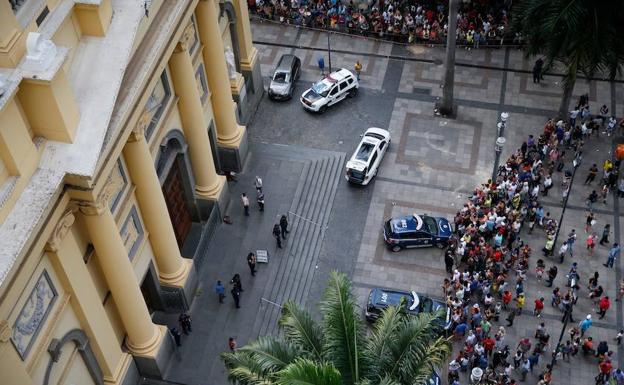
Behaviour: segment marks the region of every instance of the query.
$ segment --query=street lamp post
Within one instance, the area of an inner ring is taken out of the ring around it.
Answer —
[[[497,173],[500,160],[500,156],[502,152],[506,140],[504,136],[504,131],[506,127],[506,123],[509,116],[508,112],[501,112],[500,117],[501,121],[497,125],[497,138],[495,144],[495,159],[491,178],[494,182],[496,179]]]
[[[332,71],[331,51],[330,36],[331,32],[327,32],[327,39],[328,55],[329,73],[333,72]]]
[[[567,188],[567,192],[564,200],[562,210],[556,230],[553,242],[553,246],[550,252],[551,256],[553,254],[555,249],[562,224],[563,218],[567,207],[568,201],[573,183],[576,172],[580,164],[581,160],[582,151],[578,151],[575,155],[575,157],[572,163],[573,167],[572,175],[569,184]]]

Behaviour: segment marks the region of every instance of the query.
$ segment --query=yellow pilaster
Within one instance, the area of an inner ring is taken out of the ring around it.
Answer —
[[[250,27],[247,0],[232,0],[237,16],[236,21],[236,27],[239,45],[240,64],[243,70],[250,71],[253,69],[254,64],[257,59],[257,50],[253,45],[252,35]]]
[[[6,1],[0,1],[0,67],[16,67],[25,51],[24,39],[21,32],[21,28],[17,21],[16,17],[12,10],[10,2]]]
[[[156,327],[152,322],[134,273],[133,268],[113,216],[108,207],[108,201],[113,192],[106,188],[96,202],[82,202],[80,209],[84,216],[86,227],[95,249],[104,276],[118,309],[119,315],[127,334],[127,344],[130,351],[136,354],[149,356],[156,353],[163,336],[161,329]]]
[[[190,156],[196,182],[196,191],[198,195],[207,199],[217,200],[225,183],[225,177],[217,175],[212,153],[208,133],[208,125],[205,121],[199,92],[195,77],[191,58],[188,50],[190,37],[186,33],[169,60],[175,92],[179,97],[179,108],[182,122],[183,130],[189,144]]]
[[[98,295],[97,289],[85,264],[80,249],[73,236],[68,235],[75,219],[71,210],[64,214],[55,228],[46,246],[46,250],[58,274],[71,293],[72,306],[81,320],[82,326],[86,331],[104,377],[107,381],[116,382],[119,378],[122,370],[125,357],[115,337],[115,333]]]
[[[11,330],[6,321],[7,320],[0,320],[0,373],[2,373],[2,379],[1,381],[3,385],[29,385],[33,384],[32,380],[26,370],[24,362],[20,358],[17,352],[10,341]]]
[[[224,54],[224,48],[220,31],[216,3],[212,0],[198,2],[196,12],[200,41],[204,44],[203,57],[207,70],[208,83],[212,94],[212,105],[215,116],[218,140],[220,144],[229,147],[238,147],[245,133],[245,127],[238,125],[230,87],[229,74]]]
[[[138,127],[133,132],[123,150],[132,180],[136,187],[136,194],[141,210],[143,219],[149,234],[149,239],[152,246],[159,273],[160,280],[164,283],[172,286],[183,287],[192,266],[192,261],[183,259],[178,247],[166,204],[148,145],[144,135],[144,124],[140,123]]]

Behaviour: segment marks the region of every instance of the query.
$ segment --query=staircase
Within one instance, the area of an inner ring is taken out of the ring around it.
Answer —
[[[282,250],[271,260],[278,264],[274,277],[274,283],[265,288],[263,298],[276,304],[281,305],[289,300],[293,300],[304,307],[306,302],[329,221],[334,199],[340,179],[343,175],[344,153],[303,149],[295,149],[292,156],[305,162],[289,213],[290,232]],[[271,334],[276,334],[281,307],[264,301],[260,307],[254,323],[254,328],[260,336]]]

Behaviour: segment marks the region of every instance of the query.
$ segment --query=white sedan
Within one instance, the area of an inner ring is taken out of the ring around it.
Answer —
[[[362,139],[351,158],[346,162],[346,173],[345,178],[350,182],[363,185],[367,185],[377,173],[378,169],[391,141],[390,134],[387,130],[373,127],[366,130],[366,132],[362,135]]]

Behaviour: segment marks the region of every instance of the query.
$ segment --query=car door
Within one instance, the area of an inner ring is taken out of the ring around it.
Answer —
[[[338,100],[339,89],[338,84],[335,84],[331,89],[329,93],[328,94],[328,105],[332,105],[336,103]]]
[[[300,74],[300,70],[301,66],[300,65],[300,61],[298,57],[295,57],[294,61],[293,62],[293,82],[299,79]]]
[[[346,98],[348,85],[346,80],[343,80],[343,81],[339,83],[339,100]]]
[[[407,231],[409,232],[404,232],[400,234],[400,239],[401,239],[400,243],[403,247],[408,248],[410,248],[419,247],[415,231]]]
[[[414,247],[426,247],[431,246],[433,245],[433,241],[431,235],[426,232],[422,231],[417,231],[415,235],[415,240],[416,238],[415,244],[418,245]]]

